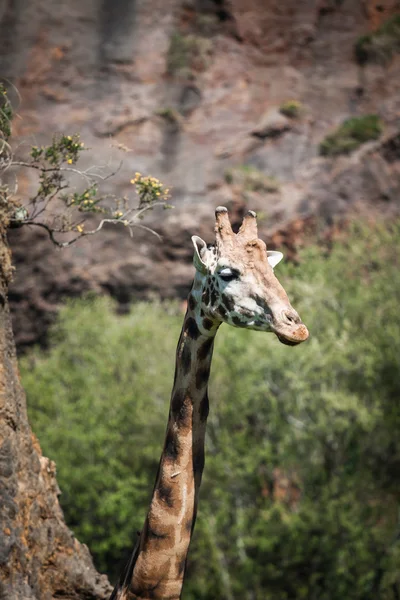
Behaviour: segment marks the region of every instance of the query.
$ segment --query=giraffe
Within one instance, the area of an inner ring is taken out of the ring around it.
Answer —
[[[207,389],[215,336],[220,325],[224,322],[232,326],[274,333],[283,344],[295,345],[308,339],[308,330],[290,304],[286,293],[274,274],[273,269],[283,256],[280,252],[267,251],[265,243],[258,238],[256,216],[253,211],[248,211],[237,234],[233,232],[226,207],[217,207],[216,212],[216,244],[208,246],[199,236],[193,236],[195,277],[188,299],[187,310],[177,347],[175,373],[165,440],[152,497],[144,525],[130,560],[112,594],[110,600],[180,600],[187,555],[196,517],[200,484],[204,465],[204,442],[209,405]]]

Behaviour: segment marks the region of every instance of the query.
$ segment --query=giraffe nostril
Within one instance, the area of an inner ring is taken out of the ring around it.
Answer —
[[[302,322],[299,316],[296,311],[292,310],[290,311],[284,311],[283,314],[283,318],[288,324],[293,325],[301,324]]]

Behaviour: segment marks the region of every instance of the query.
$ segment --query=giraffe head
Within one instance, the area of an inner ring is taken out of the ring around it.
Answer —
[[[209,247],[199,236],[193,236],[192,240],[195,248],[194,263],[197,273],[192,294],[205,318],[206,328],[211,328],[211,324],[224,322],[237,327],[275,333],[281,342],[290,345],[295,345],[307,339],[309,334],[307,329],[290,303],[287,295],[274,273],[274,268],[283,257],[282,253],[274,251],[267,251],[265,243],[258,238],[256,216],[253,211],[248,211],[237,234],[232,231],[227,209],[219,206],[216,210],[216,243]]]

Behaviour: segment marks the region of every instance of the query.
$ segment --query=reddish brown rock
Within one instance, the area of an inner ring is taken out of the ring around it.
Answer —
[[[14,120],[15,143],[46,143],[55,131],[80,132],[91,151],[85,155],[84,166],[118,161],[118,146],[125,149],[124,166],[107,190],[119,194],[131,193],[130,179],[133,172],[151,173],[172,188],[173,211],[152,216],[148,223],[164,236],[164,243],[138,232],[133,242],[113,228],[96,238],[64,253],[54,251],[44,237],[33,230],[13,232],[12,243],[18,269],[11,295],[18,344],[31,343],[46,336],[46,329],[63,295],[77,295],[87,290],[106,291],[116,296],[123,307],[136,298],[159,293],[161,296],[184,296],[191,277],[190,234],[206,232],[216,204],[227,204],[234,209],[248,203],[264,215],[264,236],[290,228],[290,223],[315,216],[330,224],[337,215],[348,213],[356,205],[394,211],[400,177],[396,144],[390,154],[374,145],[375,150],[333,160],[318,157],[318,143],[346,118],[377,112],[385,124],[384,138],[396,138],[400,110],[400,56],[396,56],[387,67],[366,64],[362,69],[354,60],[354,42],[396,12],[397,2],[386,0],[379,3],[320,0],[231,0],[182,3],[180,0],[72,0],[54,5],[46,1],[10,3],[0,13],[0,72],[17,83],[23,104],[17,109],[21,118]],[[279,182],[279,194],[244,193],[225,184],[225,172],[244,163],[258,169]],[[172,33],[207,41],[196,47],[199,54],[183,75],[171,73],[168,62]],[[280,104],[295,99],[303,104],[301,118],[291,121],[279,113]],[[19,175],[19,192],[26,198],[35,178]],[[206,61],[197,48],[206,48]]]
[[[25,396],[20,383],[7,296],[7,289],[9,274],[7,249],[3,237],[0,242],[1,267],[0,272],[0,529],[0,597],[12,600],[51,600],[57,596],[70,600],[105,600],[111,592],[107,577],[97,574],[87,547],[79,543],[66,526],[58,500],[59,491],[55,477],[55,464],[42,455],[38,441],[31,432],[27,417]]]

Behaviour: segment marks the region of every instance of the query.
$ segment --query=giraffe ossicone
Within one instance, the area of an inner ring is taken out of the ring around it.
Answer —
[[[188,299],[188,306],[177,348],[175,373],[166,436],[150,504],[143,528],[130,560],[109,600],[180,600],[187,556],[196,518],[199,492],[204,464],[204,443],[209,406],[207,389],[215,336],[220,325],[224,322],[237,327],[274,332],[283,343],[294,345],[308,339],[308,330],[290,304],[286,293],[274,274],[273,267],[282,259],[282,254],[275,251],[268,253],[264,242],[258,239],[256,215],[252,210],[247,213],[237,234],[233,232],[226,207],[217,207],[216,212],[215,245],[208,245],[199,236],[193,236],[195,277]]]

